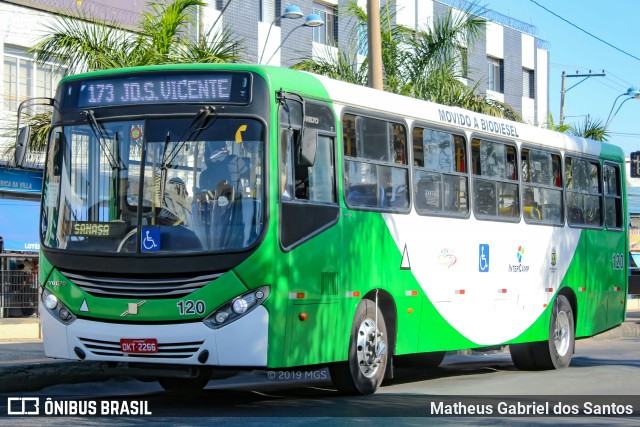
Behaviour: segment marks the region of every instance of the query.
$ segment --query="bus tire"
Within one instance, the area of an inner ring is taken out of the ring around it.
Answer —
[[[388,359],[386,326],[383,314],[373,301],[364,298],[357,307],[350,336],[348,361],[332,364],[329,368],[333,384],[341,394],[359,394],[364,395],[374,393],[383,381]]]
[[[572,307],[565,295],[558,295],[554,303],[552,310],[547,341],[510,345],[510,351],[513,362],[518,369],[525,370],[548,370],[564,368],[569,366],[574,352],[575,340],[575,327]]]
[[[540,348],[536,354],[539,368],[544,370],[559,369],[568,367],[571,361],[574,352],[575,340],[575,327],[572,307],[567,298],[563,295],[558,295],[553,306],[550,324],[548,341],[545,348]]]

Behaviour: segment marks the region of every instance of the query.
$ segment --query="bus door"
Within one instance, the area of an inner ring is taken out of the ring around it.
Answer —
[[[341,232],[338,225],[339,209],[336,196],[335,137],[335,120],[332,112],[327,105],[285,98],[281,101],[278,160],[278,183],[280,207],[279,240],[288,277],[289,311],[285,349],[285,362],[290,366],[334,361],[337,356],[334,341],[341,288],[340,284]],[[307,118],[303,127],[303,114]]]

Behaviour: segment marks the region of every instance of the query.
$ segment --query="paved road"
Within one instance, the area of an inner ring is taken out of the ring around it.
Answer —
[[[327,370],[312,371],[312,376],[294,371],[255,371],[225,380],[211,382],[202,393],[191,395],[165,393],[156,381],[146,382],[120,377],[114,378],[100,370],[97,364],[50,360],[44,357],[41,342],[0,343],[0,388],[14,396],[27,396],[26,390],[39,390],[36,394],[42,398],[95,400],[114,399],[129,401],[147,401],[155,415],[151,418],[127,417],[127,422],[136,425],[151,423],[181,425],[237,425],[242,416],[243,425],[339,425],[380,422],[396,425],[553,425],[569,423],[575,425],[640,425],[640,419],[600,417],[495,418],[463,418],[439,415],[426,417],[441,405],[443,412],[461,402],[467,405],[489,406],[497,413],[499,404],[511,405],[541,403],[541,399],[549,399],[551,412],[560,399],[569,411],[574,404],[581,407],[590,399],[602,406],[614,404],[619,409],[630,405],[640,415],[640,317],[630,317],[623,327],[594,338],[578,341],[572,366],[566,370],[541,372],[520,372],[513,367],[508,353],[447,355],[442,368],[426,373],[398,370],[396,378],[386,384],[374,396],[354,397],[340,396],[332,389]],[[7,419],[0,414],[0,425],[66,425],[79,422],[78,418]],[[103,425],[97,418],[82,418],[82,425]],[[5,401],[0,399],[0,412],[6,411]],[[195,418],[175,418],[176,414]]]

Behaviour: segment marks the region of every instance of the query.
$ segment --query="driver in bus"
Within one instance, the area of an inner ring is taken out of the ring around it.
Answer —
[[[206,168],[202,172],[199,179],[199,187],[204,191],[208,193],[211,198],[219,201],[219,197],[224,197],[229,201],[233,200],[241,194],[238,190],[239,181],[246,168],[244,164],[244,160],[236,155],[230,153],[227,143],[224,141],[212,141],[205,144],[205,157],[204,161]]]

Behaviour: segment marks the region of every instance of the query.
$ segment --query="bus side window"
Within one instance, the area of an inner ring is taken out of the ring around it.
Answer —
[[[354,208],[372,208],[376,210],[393,211],[405,211],[409,210],[408,175],[409,171],[406,144],[407,138],[405,125],[378,118],[344,114],[342,119],[344,159],[344,195],[347,206]]]
[[[413,130],[414,174],[414,190],[416,211],[422,215],[441,215],[466,216],[468,212],[467,194],[468,178],[466,167],[466,141],[463,136],[452,134],[448,132],[415,126]]]
[[[472,159],[474,167],[474,212],[481,216],[494,216],[515,221],[519,220],[520,213],[518,176],[516,164],[516,150],[513,145],[478,139],[472,139]]]

